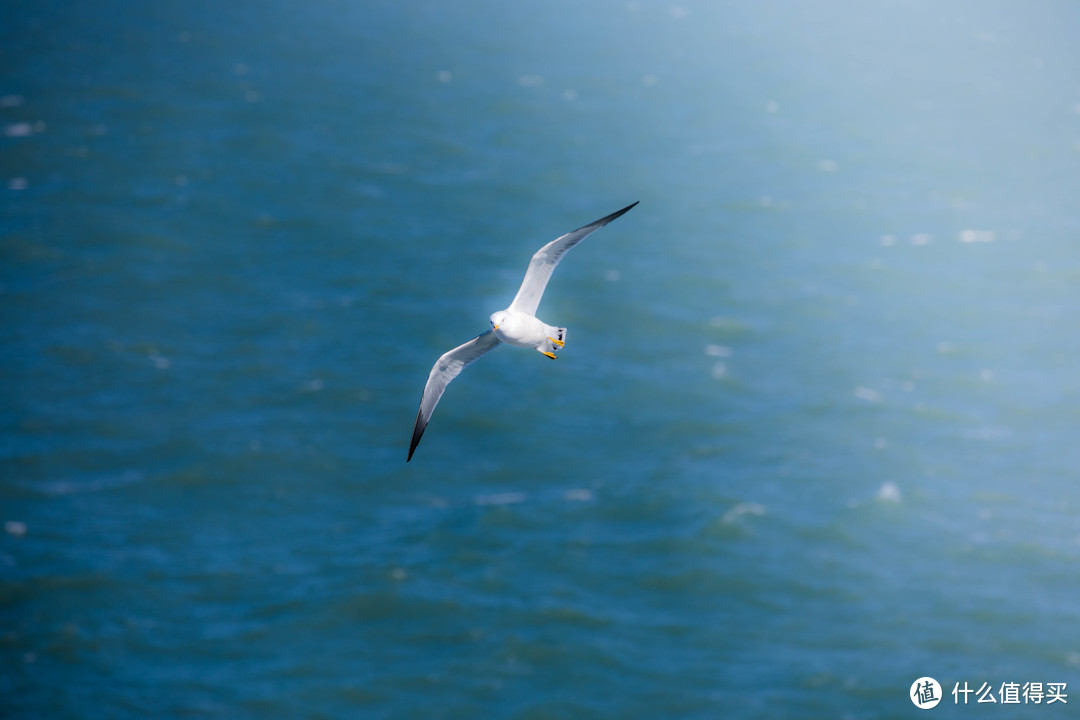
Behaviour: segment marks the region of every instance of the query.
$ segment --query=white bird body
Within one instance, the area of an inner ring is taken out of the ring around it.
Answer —
[[[639,203],[635,202],[619,211],[564,235],[542,247],[533,256],[517,294],[509,307],[494,313],[490,316],[491,329],[441,356],[431,370],[419,406],[407,460],[410,460],[439,401],[447,386],[466,366],[502,343],[534,349],[549,358],[556,359],[556,352],[565,346],[566,329],[545,323],[534,316],[553,271],[567,251],[591,234],[628,211]]]
[[[502,342],[520,347],[537,349],[541,353],[553,352],[550,347],[554,344],[558,348],[564,345],[565,328],[560,328],[546,324],[533,315],[508,309],[491,314],[490,320],[495,336]],[[553,339],[560,342],[552,343]]]

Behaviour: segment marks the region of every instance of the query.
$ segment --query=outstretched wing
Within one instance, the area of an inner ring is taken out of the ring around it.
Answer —
[[[638,204],[636,202],[614,213],[562,236],[544,246],[532,257],[521,286],[508,310],[535,315],[536,311],[553,271],[566,252],[589,235],[622,215]]]
[[[430,373],[422,396],[415,423],[407,461],[410,460],[440,399],[449,383],[460,374],[465,367],[500,344],[500,340],[490,330],[446,353],[437,360]]]

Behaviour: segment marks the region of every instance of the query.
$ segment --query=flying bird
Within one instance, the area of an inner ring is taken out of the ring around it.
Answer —
[[[407,459],[410,461],[438,403],[450,382],[460,374],[464,368],[502,343],[534,349],[550,359],[557,359],[556,352],[565,346],[566,328],[549,325],[538,319],[535,313],[554,269],[568,251],[592,233],[616,219],[638,204],[636,202],[616,212],[568,233],[545,245],[533,255],[520,288],[508,308],[493,313],[489,318],[491,329],[442,355],[435,363],[430,373],[419,405]]]

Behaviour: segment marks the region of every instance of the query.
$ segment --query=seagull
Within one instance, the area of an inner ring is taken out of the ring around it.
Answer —
[[[442,355],[434,364],[423,392],[416,418],[407,460],[411,460],[438,403],[450,382],[460,374],[464,368],[502,343],[533,349],[552,360],[557,359],[556,352],[565,346],[566,328],[549,325],[538,319],[535,313],[554,269],[568,251],[588,236],[624,214],[639,203],[635,202],[625,208],[568,233],[545,245],[533,255],[522,283],[512,302],[506,309],[495,312],[489,318],[491,329]]]

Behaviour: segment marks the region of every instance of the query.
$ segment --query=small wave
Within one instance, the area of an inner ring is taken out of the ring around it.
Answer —
[[[141,471],[130,470],[118,475],[113,475],[81,481],[63,480],[49,481],[38,483],[28,484],[29,488],[47,495],[58,496],[100,492],[101,491],[134,484],[143,480],[144,475]]]
[[[520,492],[506,492],[504,493],[499,493],[479,495],[474,498],[474,503],[481,506],[496,505],[504,505],[515,504],[523,502],[527,499],[527,494]]]
[[[761,504],[750,502],[740,502],[725,512],[721,519],[723,523],[731,524],[737,521],[744,516],[760,516],[766,514],[766,508]]]

